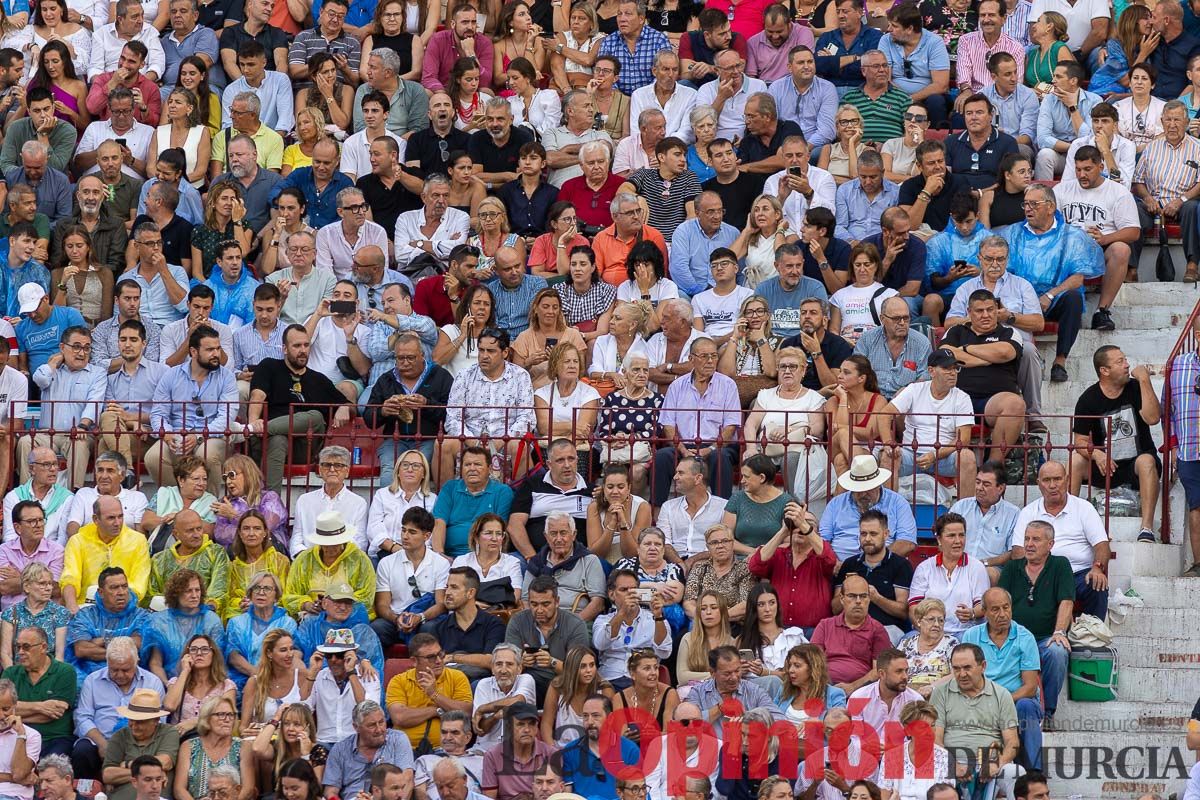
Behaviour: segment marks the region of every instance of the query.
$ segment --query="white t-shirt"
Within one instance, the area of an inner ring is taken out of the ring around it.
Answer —
[[[501,553],[499,560],[493,564],[485,576],[476,553],[469,552],[455,558],[449,568],[470,567],[479,575],[481,582],[485,583],[507,577],[515,592],[521,591],[524,576],[521,562],[514,556],[508,553]]]
[[[8,422],[10,417],[18,420],[24,417],[28,395],[28,379],[21,373],[10,366],[6,365],[0,373],[0,422]]]
[[[841,314],[840,329],[839,333],[842,337],[854,342],[866,331],[878,326],[875,319],[881,312],[883,301],[898,294],[896,290],[884,287],[876,282],[866,287],[846,286],[834,293],[829,303],[839,309]],[[872,315],[870,307],[874,303],[876,315]],[[876,297],[876,291],[882,290]]]
[[[1100,186],[1092,189],[1084,189],[1077,181],[1061,182],[1054,187],[1054,192],[1059,209],[1068,223],[1085,230],[1095,225],[1104,234],[1111,234],[1120,229],[1130,227],[1140,228],[1139,216],[1132,194],[1118,182],[1105,179]]]
[[[100,494],[95,487],[81,487],[76,492],[72,500],[67,520],[68,524],[73,522],[81,526],[92,522],[94,504]],[[117,497],[120,501],[124,512],[124,524],[133,529],[137,528],[148,505],[148,500],[145,494],[138,490],[122,488]],[[61,471],[59,477],[70,474],[66,471]]]
[[[1054,11],[1064,16],[1067,22],[1068,47],[1073,51],[1079,51],[1090,33],[1092,20],[1096,18],[1112,18],[1107,0],[1078,0],[1073,5],[1065,0],[1034,0],[1028,19],[1037,20],[1044,12]]]
[[[524,696],[529,703],[536,705],[536,688],[532,676],[525,674],[518,674],[510,691],[506,693],[500,690],[494,677],[488,677],[481,680],[476,687],[474,695],[473,714],[482,706],[495,701],[519,695]],[[477,737],[475,748],[489,749],[501,743],[503,735],[504,725],[502,714],[500,721],[486,734]]]
[[[573,391],[568,395],[561,394],[555,382],[546,385],[535,391],[533,397],[543,399],[552,409],[552,420],[556,422],[571,423],[576,417],[577,411],[590,402],[599,402],[600,398],[598,391],[589,384],[578,381]]]
[[[723,296],[717,294],[715,288],[708,289],[695,296],[692,301],[694,317],[704,319],[704,333],[713,336],[723,336],[732,332],[742,303],[755,292],[745,286],[736,286],[732,292]]]
[[[670,299],[677,299],[679,295],[678,287],[673,281],[667,278],[661,278],[651,287],[649,292],[651,305],[656,308],[662,301]],[[641,300],[641,290],[635,281],[628,280],[617,286],[617,300],[628,302],[636,302]]]
[[[359,178],[372,173],[369,148],[371,143],[365,129],[347,138],[342,147],[340,166],[340,171]],[[399,151],[398,160],[402,165],[405,161],[406,141],[390,131],[386,131],[387,135],[391,137],[397,144]]]
[[[331,380],[335,385],[349,379],[341,373],[336,363],[339,358],[347,355],[348,347],[343,329],[334,324],[333,316],[326,316],[319,320],[315,329],[315,334],[311,340],[308,368],[323,374]]]
[[[1051,554],[1066,557],[1071,563],[1072,571],[1076,573],[1090,569],[1094,558],[1094,545],[1109,540],[1103,521],[1094,507],[1084,499],[1068,494],[1065,508],[1054,517],[1045,510],[1044,500],[1039,499],[1024,507],[1018,515],[1013,532],[1012,545],[1023,547],[1025,529],[1030,521],[1046,521],[1054,527],[1055,537]]]
[[[934,442],[938,447],[952,445],[956,437],[956,428],[963,425],[970,426],[974,424],[973,407],[969,395],[956,387],[951,388],[946,397],[939,400],[932,396],[932,381],[922,381],[905,386],[891,401],[897,410],[905,414],[904,446],[910,448],[917,443],[917,452],[924,453],[933,450]]]
[[[398,550],[378,561],[376,592],[390,592],[390,607],[394,613],[399,614],[405,611],[419,596],[415,597],[409,579],[414,573],[412,562],[403,550]],[[442,555],[435,552],[427,546],[425,555],[415,570],[416,590],[421,595],[446,588],[449,574],[450,562]]]

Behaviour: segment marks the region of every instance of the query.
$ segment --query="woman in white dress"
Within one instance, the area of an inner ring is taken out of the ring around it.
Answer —
[[[400,540],[401,522],[403,515],[409,508],[418,507],[432,511],[438,495],[431,489],[430,466],[423,453],[418,448],[404,452],[396,462],[390,486],[380,488],[373,496],[369,511],[367,529],[369,536],[368,555],[376,561],[401,548]]]
[[[86,75],[90,59],[92,43],[92,34],[82,25],[68,20],[68,7],[65,0],[36,0],[26,58],[26,70],[32,70],[31,65],[37,65],[37,55],[47,42],[56,40],[61,41],[67,46],[77,75],[82,76]]]
[[[456,376],[478,362],[478,341],[481,331],[495,325],[494,301],[491,291],[483,284],[476,284],[467,288],[455,314],[456,322],[442,326],[433,353],[433,360],[448,370],[452,376]]]
[[[775,267],[775,250],[787,241],[789,233],[782,206],[778,198],[771,195],[761,194],[753,203],[745,226],[730,248],[744,264],[745,285],[752,290],[764,281],[778,274]]]
[[[879,326],[883,302],[898,293],[895,289],[887,288],[880,282],[883,274],[883,265],[878,249],[873,245],[860,243],[852,248],[849,260],[851,282],[833,294],[830,300],[830,330],[839,334],[852,345],[867,331]]]
[[[581,455],[581,463],[585,464],[601,401],[600,395],[594,387],[580,380],[583,373],[583,354],[577,346],[569,342],[561,342],[550,351],[548,371],[552,381],[534,392],[534,407],[538,436],[543,439],[547,448],[550,442],[561,437],[573,439]]]
[[[177,86],[167,97],[162,124],[152,134],[149,151],[157,156],[168,148],[182,148],[186,157],[187,180],[198,189],[203,185],[208,169],[211,151],[211,138],[206,125],[202,121],[196,97],[190,90]]]
[[[514,556],[504,551],[508,536],[504,519],[494,513],[485,513],[476,519],[470,530],[468,538],[469,552],[459,556],[452,561],[451,568],[470,567],[479,575],[482,584],[478,594],[482,595],[489,588],[489,584],[496,585],[506,581],[512,588],[517,606],[521,601],[521,588],[523,580],[523,569],[520,561]],[[499,605],[479,600],[477,595],[477,604],[486,609]]]
[[[524,125],[534,132],[538,140],[547,131],[557,128],[561,124],[562,108],[561,98],[554,90],[538,88],[538,75],[532,63],[524,57],[517,57],[509,63],[506,73],[508,88],[514,93],[507,99],[512,110],[514,125]]]

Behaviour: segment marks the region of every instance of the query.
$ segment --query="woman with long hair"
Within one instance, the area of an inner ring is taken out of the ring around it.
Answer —
[[[464,289],[463,298],[455,310],[455,323],[442,326],[433,353],[433,360],[448,370],[453,377],[478,362],[478,339],[483,330],[495,325],[495,303],[491,291],[484,284],[474,284]]]
[[[599,45],[604,35],[599,29],[596,11],[591,4],[582,0],[571,3],[562,3],[556,10],[556,15],[565,10],[568,14],[567,24],[556,24],[555,47],[550,56],[550,63],[553,87],[563,94],[573,89],[584,88],[590,80]]]
[[[796,646],[808,643],[800,627],[784,627],[778,591],[770,582],[761,581],[751,589],[747,601],[747,613],[738,644],[739,649],[753,651],[753,657],[742,665],[747,674],[760,677],[772,674],[784,679],[787,654]]]
[[[277,574],[267,571],[259,571],[248,580],[245,595],[249,602],[244,611],[229,619],[226,631],[225,657],[230,669],[230,674],[239,691],[257,671],[264,638],[272,630],[281,629],[293,634],[298,626],[280,604],[283,593],[283,583]],[[248,517],[255,512],[247,512]]]
[[[519,335],[513,343],[511,358],[514,364],[528,370],[535,390],[549,383],[549,360],[554,347],[561,343],[570,343],[582,352],[587,349],[583,337],[576,329],[569,327],[562,310],[562,300],[554,288],[544,288],[536,294],[529,310],[529,327]]]
[[[223,655],[214,639],[204,634],[198,634],[189,640],[180,663],[180,674],[169,682],[162,707],[172,713],[169,721],[177,726],[181,735],[190,732],[195,728],[201,706],[210,698],[223,697],[232,702],[236,702],[237,687],[227,675]]]
[[[226,241],[235,240],[241,247],[243,253],[249,253],[254,233],[246,219],[246,209],[243,189],[236,180],[222,180],[211,186],[205,199],[203,224],[193,228],[191,240],[192,274],[200,282],[207,280],[215,265],[219,246]]]
[[[726,596],[718,592],[706,591],[700,594],[691,628],[681,639],[678,650],[676,666],[677,679],[681,685],[698,683],[711,678],[708,653],[720,646],[736,646],[733,637]]]
[[[1152,94],[1157,78],[1157,71],[1150,63],[1138,62],[1129,68],[1128,79],[1129,96],[1117,101],[1114,105],[1118,113],[1118,132],[1134,144],[1139,155],[1148,144],[1162,133],[1161,114],[1166,102]],[[1184,96],[1190,95],[1189,99],[1200,99],[1200,88],[1194,80]],[[1200,72],[1193,69],[1198,60],[1194,56],[1190,62],[1188,76],[1196,74],[1196,80],[1200,82]],[[1194,110],[1189,115],[1195,122]],[[1136,271],[1131,270],[1129,275],[1135,275]]]
[[[1115,34],[1108,39],[1100,55],[1101,65],[1093,72],[1088,85],[1088,91],[1101,96],[1125,95],[1129,86],[1129,71],[1132,65],[1142,62],[1150,57],[1158,38],[1151,26],[1151,11],[1146,5],[1132,4],[1124,9],[1117,20]]]
[[[287,146],[283,154],[280,175],[286,177],[294,169],[312,166],[312,154],[318,141],[325,135],[325,120],[320,109],[314,106],[297,109],[295,116],[295,129],[297,141]]]
[[[430,464],[421,450],[415,448],[405,452],[397,459],[390,484],[379,489],[373,495],[369,510],[367,529],[370,537],[368,555],[379,560],[400,549],[401,518],[409,508],[418,507],[432,511],[438,495],[433,489]]]
[[[575,247],[589,244],[588,239],[579,233],[579,223],[575,206],[568,201],[557,200],[549,208],[547,214],[548,231],[535,239],[529,251],[528,266],[532,274],[547,279],[557,278],[567,274],[569,270],[569,251]]]
[[[492,272],[495,262],[495,254],[502,247],[514,248],[520,254],[521,264],[525,264],[525,240],[511,229],[506,207],[499,197],[484,197],[474,206],[474,216],[478,219],[477,234],[468,238],[468,243],[478,248],[480,252],[477,269]]]
[[[877,378],[869,360],[864,356],[856,354],[844,359],[836,375],[837,383],[825,407],[827,417],[833,422],[830,439],[835,472],[840,474],[848,470],[854,456],[869,453],[875,442],[881,440],[880,426],[891,423],[891,418],[877,414],[888,402],[879,392]],[[835,487],[834,494],[840,493],[840,487]]]
[[[1075,60],[1073,53],[1067,45],[1068,27],[1065,17],[1057,12],[1047,11],[1031,23],[1029,40],[1033,44],[1026,50],[1024,83],[1034,89],[1040,100],[1051,91],[1055,67],[1062,62]]]
[[[830,708],[845,707],[847,700],[846,692],[830,681],[825,653],[820,646],[809,643],[803,643],[792,648],[787,653],[784,669],[783,705],[785,718],[800,726],[810,718],[807,705],[814,700],[819,702],[819,719]]]
[[[472,157],[464,151],[457,150],[450,153],[448,157],[447,171],[450,191],[448,202],[449,207],[462,211],[471,217],[472,228],[478,229],[476,213],[480,204],[487,195],[485,184],[476,176]],[[483,279],[491,278],[491,273],[482,273],[478,267],[476,277]],[[479,259],[482,261],[482,252]]]
[[[583,379],[585,351],[570,342],[561,342],[550,350],[548,362],[548,381],[534,391],[534,409],[536,429],[546,448],[555,439],[568,438],[574,441],[581,458],[580,464],[588,464],[591,436],[595,427],[601,399],[598,391]]]
[[[319,50],[307,59],[309,74],[312,78],[312,85],[297,93],[296,109],[313,108],[319,112],[322,120],[320,127],[323,136],[326,132],[325,125],[331,125],[348,132],[351,128],[354,91],[339,79],[339,73],[336,61],[331,53]]]
[[[481,584],[476,602],[483,611],[493,607],[510,606],[507,602],[495,603],[479,597],[507,597],[508,592],[506,587],[510,587],[517,606],[521,604],[523,573],[522,563],[516,557],[504,551],[508,541],[508,536],[505,519],[493,513],[484,513],[475,519],[468,534],[468,552],[455,558],[450,568],[469,567],[479,576]]]
[[[55,117],[74,125],[79,132],[83,131],[92,120],[86,106],[87,84],[77,76],[70,49],[64,41],[51,40],[37,54],[38,67],[26,86],[26,93],[33,88],[44,88],[50,91],[55,100]],[[24,116],[29,112],[23,105],[17,115]]]
[[[629,467],[623,464],[610,464],[604,469],[594,501],[587,508],[587,542],[589,549],[601,559],[612,562],[623,555],[638,556],[642,534],[651,530],[651,510],[648,501],[633,493]],[[659,553],[653,564],[655,573],[663,571],[662,557],[666,553]],[[682,575],[672,575],[679,580],[679,595],[682,595]],[[626,565],[632,570],[638,567]],[[633,563],[633,559],[623,559]]]
[[[178,85],[191,91],[196,98],[201,120],[208,129],[210,138],[216,136],[221,129],[222,111],[218,93],[212,90],[208,82],[209,67],[199,56],[192,55],[184,58],[180,64]]]
[[[265,723],[276,716],[283,707],[304,701],[310,693],[312,685],[299,648],[295,646],[293,633],[281,628],[274,628],[263,637],[256,673],[248,678],[243,693],[241,720],[244,728]]]
[[[174,469],[177,486],[159,486],[144,514],[138,528],[149,536],[160,525],[173,523],[178,512],[187,509],[195,511],[206,525],[206,534],[212,535],[215,518],[213,507],[216,498],[207,491],[207,470],[203,460],[195,456],[185,456],[178,459]]]
[[[275,775],[285,775],[287,765],[298,762],[307,764],[318,782],[323,775],[329,753],[324,746],[316,742],[316,722],[312,711],[306,703],[296,702],[278,708],[269,720],[261,726],[252,744],[252,751],[261,769],[266,766],[265,774],[261,773],[261,785],[269,786],[276,784]]]
[[[258,262],[258,274],[262,276],[268,275],[277,270],[291,267],[291,261],[288,255],[288,239],[293,235],[302,231],[312,234],[315,242],[316,230],[306,222],[306,211],[307,201],[302,191],[296,187],[287,187],[282,190],[275,200],[276,217],[273,223],[264,226],[259,235],[262,253]],[[270,246],[266,244],[277,240],[279,246]]]
[[[151,137],[149,153],[156,155],[169,148],[178,148],[183,150],[186,156],[187,180],[197,188],[202,187],[208,170],[211,153],[211,136],[202,118],[199,102],[193,91],[177,85],[167,97],[163,113],[163,120]]]
[[[614,711],[621,709],[636,709],[646,713],[656,721],[660,729],[665,730],[667,723],[672,719],[675,708],[680,702],[677,690],[660,679],[660,661],[652,650],[635,650],[627,659],[627,669],[632,683],[612,698]],[[624,736],[636,742],[640,742],[640,725],[625,725]]]
[[[596,254],[592,248],[579,246],[569,252],[569,280],[554,287],[562,302],[563,313],[568,325],[580,331],[586,343],[590,344],[595,339],[608,332],[612,307],[616,299],[616,288],[601,279],[596,263]]]
[[[372,30],[362,42],[362,52],[369,53],[379,48],[392,49],[400,59],[399,79],[420,82],[425,44],[437,29],[438,13],[428,13],[432,3],[427,0],[417,0],[411,4],[403,0],[383,0],[376,5]],[[359,77],[362,83],[368,82],[367,65],[365,59],[360,66]],[[440,3],[436,11],[440,12]]]
[[[114,292],[114,276],[112,270],[100,263],[95,254],[92,238],[86,227],[77,223],[68,223],[65,229],[62,241],[67,264],[52,271],[51,284],[54,288],[53,305],[76,308],[91,328],[112,316]]]
[[[58,41],[66,45],[77,75],[86,75],[92,50],[92,33],[79,23],[70,21],[68,3],[64,0],[35,0],[34,7],[31,43],[29,53],[33,61],[49,42]]]
[[[510,93],[508,101],[513,114],[513,125],[525,125],[539,138],[546,132],[560,126],[562,117],[562,100],[554,89],[539,89],[539,76],[533,64],[527,57],[517,57],[508,64],[506,77],[507,87]]]
[[[281,800],[320,800],[324,797],[321,779],[316,773],[314,768],[308,761],[301,758],[294,758],[283,763],[277,771],[276,783],[275,788],[277,797]]]
[[[529,5],[523,0],[511,0],[502,7],[498,20],[494,42],[493,85],[498,89],[504,89],[511,63],[515,60],[522,57],[528,60],[535,70],[535,82],[541,82],[547,70],[547,40],[542,38],[542,28],[534,23]]]
[[[837,110],[835,116],[836,139],[827,148],[822,148],[817,165],[831,174],[839,186],[858,177],[858,157],[866,148],[863,139],[863,117],[856,107],[850,104],[843,104]]]
[[[627,280],[617,287],[616,295],[617,301],[642,302],[647,304],[648,316],[641,330],[647,335],[657,332],[661,326],[658,309],[663,301],[679,298],[678,286],[666,276],[666,265],[662,251],[652,241],[640,241],[633,245],[626,259]]]
[[[611,698],[615,691],[607,682],[600,678],[596,658],[590,646],[580,646],[572,647],[564,658],[562,671],[552,680],[546,692],[541,723],[541,734],[543,741],[552,746],[562,746],[578,738],[582,725],[581,713],[584,702],[591,695],[601,693]]]
[[[238,768],[242,777],[240,794],[237,800],[249,800],[255,796],[255,782],[253,770],[253,760],[247,752],[243,758],[243,740],[234,734],[237,727],[237,712],[235,700],[223,695],[208,699],[201,706],[195,728],[199,736],[184,740],[180,747],[174,778],[173,797],[179,800],[204,800],[208,795],[208,777],[214,767],[228,765]]]
[[[265,487],[263,477],[258,465],[253,459],[241,454],[234,454],[225,459],[222,469],[222,476],[225,487],[225,496],[212,504],[217,516],[213,537],[214,541],[223,546],[228,547],[234,544],[236,531],[244,514],[251,509],[257,512],[265,519],[270,540],[279,551],[287,554],[289,542],[287,530],[288,514],[281,498],[277,493]]]
[[[740,260],[744,260],[744,273],[747,287],[753,289],[762,282],[778,274],[775,265],[775,251],[791,237],[780,201],[774,195],[762,194],[753,202],[745,227],[730,247]]]
[[[829,330],[836,332],[853,345],[867,331],[879,326],[883,303],[889,298],[898,294],[895,289],[885,288],[881,282],[884,274],[882,259],[878,250],[873,244],[860,242],[852,248],[850,256],[850,281],[830,297],[830,317]]]
[[[490,88],[481,86],[481,72],[478,60],[473,57],[465,56],[457,59],[451,67],[446,86],[446,92],[451,96],[455,111],[455,127],[466,132],[483,129],[484,121],[484,105],[492,97]]]

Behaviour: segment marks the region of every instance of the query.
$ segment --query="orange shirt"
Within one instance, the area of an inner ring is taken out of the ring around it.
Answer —
[[[637,241],[636,237],[626,240],[622,240],[616,237],[615,225],[606,228],[596,235],[592,245],[596,255],[597,269],[602,279],[613,286],[618,286],[628,280],[626,258]],[[655,243],[663,254],[664,266],[668,258],[666,242],[660,232],[651,226],[643,225],[641,239]]]
[[[285,31],[294,37],[300,30],[300,24],[291,16],[288,6],[287,0],[275,0],[271,14],[268,21],[271,26],[279,28]]]

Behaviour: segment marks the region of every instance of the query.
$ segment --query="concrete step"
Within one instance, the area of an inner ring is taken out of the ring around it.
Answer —
[[[1055,732],[1044,736],[1043,759],[1054,797],[1088,800],[1124,800],[1150,793],[1162,796],[1178,791],[1181,796],[1187,777],[1187,773],[1195,759],[1193,754],[1185,750],[1182,736],[1173,734],[1137,735],[1117,735],[1083,732],[1062,734]],[[1096,705],[1106,710],[1113,703]]]
[[[1123,637],[1154,640],[1176,638],[1180,631],[1193,630],[1195,625],[1195,611],[1187,608],[1155,608],[1148,605],[1142,608],[1131,609],[1127,617],[1120,623],[1113,621],[1110,626],[1116,636]],[[1157,699],[1172,697],[1176,699],[1192,697],[1196,691],[1194,686],[1186,694],[1177,695],[1160,694]]]
[[[1109,570],[1110,577],[1120,577],[1130,579],[1135,576],[1176,577],[1183,572],[1183,548],[1177,544],[1151,544],[1117,540],[1111,546],[1116,558],[1110,563]],[[1161,632],[1153,635],[1171,635]],[[1176,630],[1189,630],[1190,626]]]
[[[1136,336],[1131,336],[1130,330],[1106,332],[1094,331],[1087,327],[1090,323],[1090,316],[1084,320],[1085,327],[1079,334],[1065,365],[1069,380],[1091,384],[1096,378],[1091,356],[1102,345],[1118,345],[1132,363],[1149,365],[1155,372],[1161,372],[1161,367],[1177,341],[1178,331],[1173,329],[1156,331],[1138,331]],[[1055,340],[1051,338],[1039,338],[1036,343],[1045,366],[1044,380],[1049,381],[1050,365],[1055,356]],[[1043,408],[1048,413],[1070,413],[1074,405],[1073,401],[1068,409]]]
[[[1195,580],[1176,577],[1157,577],[1138,575],[1132,579],[1131,588],[1141,596],[1147,606],[1158,608],[1193,608],[1196,602],[1197,594],[1200,590],[1200,583]]]
[[[1165,734],[1177,736],[1185,733],[1192,708],[1191,703],[1157,701],[1149,703],[1120,699],[1104,703],[1078,702],[1069,700],[1065,687],[1055,717],[1056,733],[1046,735],[1053,736],[1074,732],[1110,735],[1142,735]]]

